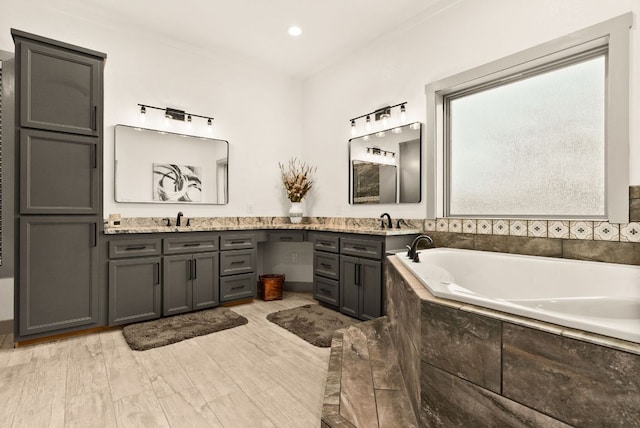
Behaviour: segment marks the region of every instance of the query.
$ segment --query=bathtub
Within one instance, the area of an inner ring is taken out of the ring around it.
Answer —
[[[572,328],[638,343],[640,343],[640,266],[574,260],[446,248],[437,248],[420,251],[420,263],[414,263],[403,253],[395,254],[435,297],[453,300],[552,323]]]

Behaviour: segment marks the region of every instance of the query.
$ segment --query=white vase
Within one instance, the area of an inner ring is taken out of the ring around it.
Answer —
[[[297,224],[301,223],[303,216],[303,212],[302,203],[300,202],[291,202],[291,206],[289,212],[290,222],[293,224]]]

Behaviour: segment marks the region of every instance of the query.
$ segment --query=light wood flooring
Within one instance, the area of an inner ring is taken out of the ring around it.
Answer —
[[[322,403],[330,349],[316,347],[266,320],[266,315],[272,312],[311,303],[311,295],[303,293],[285,293],[284,300],[267,302],[259,301],[230,308],[250,320],[246,325],[143,352],[131,351],[125,342],[119,329],[48,343],[12,349],[12,336],[0,336],[0,427],[319,427]]]

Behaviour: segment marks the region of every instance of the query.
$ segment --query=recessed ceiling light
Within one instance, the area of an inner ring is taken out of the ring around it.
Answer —
[[[288,29],[288,33],[292,36],[296,37],[301,35],[302,31],[300,27],[296,26],[292,26]]]

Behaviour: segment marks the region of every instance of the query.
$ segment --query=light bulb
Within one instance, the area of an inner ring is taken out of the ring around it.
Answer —
[[[369,132],[371,131],[371,119],[369,115],[367,115],[366,118],[366,131]]]
[[[146,119],[146,110],[145,106],[141,106],[140,112],[139,115],[139,120],[141,123],[145,123]]]
[[[207,130],[210,134],[212,131],[212,120],[213,120],[212,118],[208,118],[207,123]]]
[[[403,125],[406,121],[406,111],[405,104],[402,104],[400,110],[400,120]]]
[[[187,117],[187,129],[190,130],[192,129],[192,117],[193,116],[189,115]]]
[[[351,120],[351,135],[354,136],[356,135],[356,125],[355,120]]]

